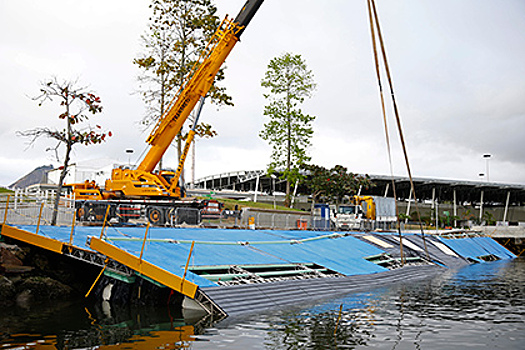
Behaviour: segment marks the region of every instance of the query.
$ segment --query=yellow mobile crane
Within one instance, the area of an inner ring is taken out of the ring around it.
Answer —
[[[220,68],[239,39],[244,30],[262,4],[264,0],[247,0],[237,17],[233,21],[226,16],[198,60],[200,64],[196,66],[174,100],[168,106],[146,141],[150,145],[149,150],[136,169],[132,169],[121,167],[113,169],[110,179],[106,180],[104,190],[92,182],[68,185],[73,189],[77,203],[77,217],[81,220],[97,220],[116,217],[123,221],[145,215],[151,223],[163,225],[169,222],[179,208],[197,208],[203,205],[201,201],[183,199],[186,195],[179,185],[179,180],[189,148],[193,139],[202,104]],[[162,157],[199,101],[201,102],[196,119],[188,135],[176,172],[155,170]]]

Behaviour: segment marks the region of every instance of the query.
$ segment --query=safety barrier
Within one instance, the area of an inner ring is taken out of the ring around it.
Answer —
[[[244,208],[242,212],[240,223],[240,227],[251,229],[270,229],[293,230],[303,230],[310,229],[312,216],[308,213],[288,212],[266,211],[249,208]]]
[[[1,222],[14,225],[49,225],[52,220],[54,209],[55,191],[42,191],[31,193],[17,190],[14,194],[4,194],[0,195],[0,202]],[[74,201],[66,195],[60,197],[57,215],[57,225],[72,225],[75,212]]]
[[[308,213],[287,212],[257,209],[251,208],[245,208],[238,211],[234,211],[224,210],[221,214],[214,217],[206,216],[202,217],[201,225],[205,227],[230,228],[255,229],[269,229],[292,230],[302,230],[311,229],[311,220],[312,216]]]

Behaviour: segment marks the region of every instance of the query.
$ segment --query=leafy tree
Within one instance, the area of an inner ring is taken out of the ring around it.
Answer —
[[[93,92],[84,87],[77,86],[77,81],[60,81],[56,78],[51,78],[48,81],[41,83],[40,94],[32,99],[38,102],[40,107],[46,101],[57,101],[61,107],[62,113],[58,115],[58,118],[65,121],[65,128],[61,130],[44,127],[39,127],[25,131],[17,132],[19,136],[29,137],[32,145],[39,137],[45,137],[53,139],[57,141],[56,147],[48,148],[47,151],[54,151],[57,161],[60,162],[59,149],[64,145],[65,151],[54,206],[53,216],[51,224],[56,225],[59,201],[63,183],[68,170],[72,150],[74,145],[79,144],[87,146],[104,142],[106,138],[112,136],[111,132],[102,132],[101,128],[98,124],[94,128],[85,124],[89,119],[88,114],[96,114],[102,112],[101,99]]]
[[[483,215],[483,218],[488,226],[493,226],[496,224],[496,220],[494,216],[491,212],[486,211]]]
[[[301,167],[308,175],[304,182],[311,192],[314,202],[322,201],[339,203],[343,202],[345,197],[355,195],[360,188],[367,189],[373,186],[373,185],[368,175],[360,175],[349,172],[345,166],[337,165],[330,169],[327,169],[321,166],[315,165],[305,164]]]
[[[264,77],[261,82],[262,87],[270,90],[264,96],[270,103],[264,107],[264,115],[269,117],[270,121],[264,125],[264,129],[260,132],[259,136],[270,144],[273,148],[271,157],[272,161],[269,165],[269,174],[278,169],[282,174],[282,179],[286,180],[286,206],[290,205],[290,184],[295,184],[301,177],[299,170],[300,166],[310,160],[307,152],[313,132],[311,124],[315,117],[303,113],[299,106],[304,102],[306,98],[310,98],[316,86],[313,79],[313,75],[300,55],[294,55],[290,53],[285,53],[279,57],[271,59]]]
[[[407,221],[411,220],[411,216],[404,213],[399,213],[399,221]]]
[[[141,123],[147,127],[155,123],[166,110],[169,104],[183,85],[197,62],[207,43],[214,33],[219,24],[219,19],[215,14],[217,10],[210,0],[153,0],[150,5],[153,13],[149,21],[149,31],[141,37],[146,51],[132,61],[140,68],[142,72],[138,79],[140,84],[139,90],[147,107],[147,112]],[[233,105],[231,96],[227,95],[224,87],[220,87],[214,83],[207,96],[213,103],[220,105]],[[196,131],[198,136],[213,137],[216,133],[209,124],[201,123]],[[224,72],[222,68],[215,78],[215,82],[224,80]],[[181,138],[179,134],[177,143],[180,158],[181,148]]]

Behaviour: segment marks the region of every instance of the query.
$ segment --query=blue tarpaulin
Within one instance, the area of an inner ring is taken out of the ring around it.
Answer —
[[[457,238],[451,239],[439,238],[441,242],[445,244],[450,248],[460,255],[466,257],[473,259],[479,262],[484,261],[478,257],[490,255],[494,255],[501,259],[510,259],[516,257],[516,256],[500,245],[491,238],[487,237],[473,237],[469,238]]]
[[[267,265],[313,263],[348,276],[353,275],[372,274],[388,270],[369,261],[365,257],[386,253],[384,250],[350,235],[343,235],[332,232],[306,231],[205,229],[201,228],[164,228],[152,227],[147,231],[146,227],[108,227],[103,231],[106,241],[123,250],[138,257],[141,253],[144,237],[147,232],[142,259],[151,263],[177,276],[182,276],[190,251],[191,243],[195,242],[190,262],[190,267],[204,266],[257,265]],[[476,237],[475,238],[439,239],[460,255],[474,259],[491,254],[503,259],[516,257],[489,237]],[[100,237],[102,227],[77,226],[73,232],[73,245],[87,250],[86,242],[89,236]],[[71,236],[71,227],[40,226],[39,234],[67,243]],[[186,279],[204,287],[215,286],[216,284],[188,271]],[[20,229],[35,233],[36,226],[19,226]]]

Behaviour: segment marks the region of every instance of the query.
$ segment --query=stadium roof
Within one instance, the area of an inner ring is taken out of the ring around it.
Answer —
[[[429,200],[436,199],[441,202],[454,202],[454,195],[458,203],[477,203],[482,201],[488,204],[505,204],[508,198],[509,205],[521,205],[525,203],[525,185],[490,182],[429,178],[413,178],[417,200]],[[277,192],[284,192],[286,183],[275,176],[271,177],[263,170],[255,170],[253,171],[242,171],[230,172],[209,176],[196,180],[194,184],[195,188],[213,190],[255,191],[256,187],[260,192],[272,193]],[[394,182],[398,199],[408,199],[411,195],[409,178],[398,176],[393,177],[382,175],[369,175],[375,186],[361,194],[388,196],[393,196],[392,182]],[[307,188],[299,186],[299,193],[308,194]]]

